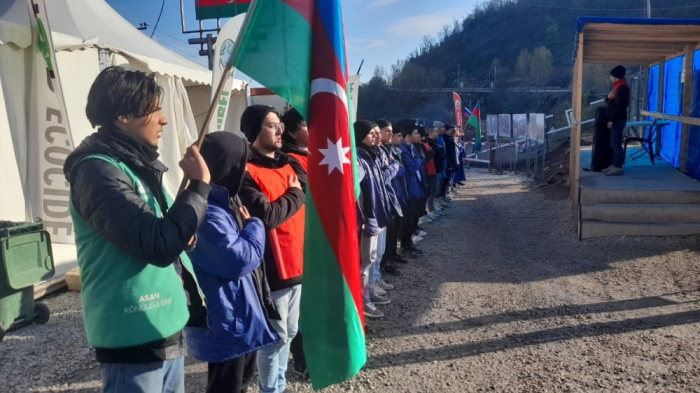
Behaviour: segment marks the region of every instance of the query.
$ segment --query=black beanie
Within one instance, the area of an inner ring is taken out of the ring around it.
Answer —
[[[272,112],[277,113],[277,112],[273,107],[266,105],[254,105],[247,107],[241,117],[240,124],[240,128],[250,143],[253,143],[256,139],[261,130],[262,126],[267,115]]]
[[[428,137],[428,134],[426,130],[423,126],[418,126],[417,129],[419,133],[422,137]]]
[[[363,143],[362,142],[375,126],[375,123],[367,120],[358,120],[353,124],[354,126],[355,140],[357,144]]]
[[[615,67],[610,71],[610,75],[616,78],[621,79],[625,78],[626,72],[626,68],[621,65],[619,65]]]

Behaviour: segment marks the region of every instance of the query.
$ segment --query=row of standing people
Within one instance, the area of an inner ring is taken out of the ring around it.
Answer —
[[[184,357],[188,351],[196,358],[208,363],[207,392],[245,392],[257,369],[259,391],[277,393],[286,391],[286,372],[292,341],[297,337],[303,268],[305,183],[308,131],[303,118],[294,110],[282,117],[270,106],[250,106],[242,115],[241,128],[247,140],[226,132],[211,133],[204,141],[201,154],[196,147],[190,147],[180,165],[190,185],[173,200],[163,188],[163,175],[167,168],[159,161],[158,143],[167,121],[160,108],[164,93],[151,74],[111,66],[100,73],[89,91],[86,114],[95,131],[65,161],[64,174],[70,186],[70,205],[81,272],[83,316],[88,344],[95,348],[105,393],[165,392],[184,393]]]
[[[410,120],[399,121],[395,126],[389,121],[383,119],[376,122],[361,120],[354,123],[355,139],[360,178],[361,193],[357,204],[361,271],[363,288],[364,315],[369,318],[381,318],[386,315],[376,307],[391,303],[388,292],[395,289],[388,277],[402,274],[396,266],[421,257],[424,252],[416,245],[428,234],[422,226],[441,218],[452,203],[452,188],[459,188],[465,184],[463,161],[464,153],[460,140],[461,134],[455,127],[437,122],[427,129]]]

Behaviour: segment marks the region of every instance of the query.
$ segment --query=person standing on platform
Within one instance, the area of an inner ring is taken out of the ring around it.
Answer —
[[[611,130],[610,144],[613,150],[613,164],[602,171],[608,176],[620,176],[624,175],[623,166],[625,157],[622,145],[623,141],[623,132],[627,122],[628,118],[627,110],[630,103],[630,90],[629,85],[625,78],[626,70],[623,66],[619,65],[610,70],[610,79],[613,84],[613,88],[606,98],[608,119],[607,128]]]

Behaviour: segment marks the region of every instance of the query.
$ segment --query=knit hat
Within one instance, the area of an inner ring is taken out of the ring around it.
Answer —
[[[375,126],[375,123],[367,120],[359,120],[354,123],[355,140],[357,144],[363,143],[362,142]]]
[[[266,105],[254,105],[247,107],[241,117],[240,124],[240,128],[250,143],[253,143],[256,139],[261,130],[262,126],[267,115],[272,112],[277,113],[277,112],[273,107]]]
[[[433,124],[434,127],[441,128],[445,126],[444,123],[443,123],[439,121],[434,121]]]
[[[417,129],[419,133],[422,137],[428,137],[428,134],[426,130],[423,126],[418,126]]]
[[[626,68],[621,65],[619,65],[615,67],[610,71],[610,75],[614,77],[619,79],[623,79],[625,77],[626,73]]]

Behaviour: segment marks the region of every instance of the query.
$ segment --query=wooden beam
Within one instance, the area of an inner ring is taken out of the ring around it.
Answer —
[[[663,51],[665,54],[678,52],[680,50],[685,50],[685,47],[690,43],[686,42],[653,43],[655,42],[606,42],[598,41],[593,43],[589,41],[586,47],[586,51],[593,49],[618,50],[631,51],[635,52],[647,50],[654,50]],[[692,42],[694,45],[695,41]]]
[[[571,194],[575,223],[577,230],[579,229],[580,211],[580,144],[581,132],[582,110],[582,90],[583,68],[584,66],[583,57],[585,41],[585,34],[580,32],[579,39],[579,44],[574,71],[572,91],[572,113],[574,117],[571,129],[570,154],[570,178]]]
[[[696,25],[639,25],[621,24],[601,23],[587,24],[583,32],[587,33],[610,32],[616,33],[633,32],[647,32],[652,34],[662,32],[673,32],[683,34],[694,33],[700,33],[700,26]]]
[[[658,62],[659,66],[658,85],[658,96],[657,113],[664,113],[665,86],[665,59],[661,58]],[[662,133],[657,131],[656,136],[656,142],[655,155],[660,156],[661,152],[662,142]]]
[[[648,104],[648,86],[649,66],[643,66],[641,74],[639,83],[641,84],[642,93],[640,111],[645,109]],[[641,111],[639,120],[641,120]]]
[[[659,119],[673,121],[678,122],[685,125],[694,126],[700,126],[700,118],[696,117],[683,116],[679,116],[662,113],[654,112],[644,110],[640,112],[643,116],[647,116],[654,117]]]
[[[597,33],[588,33],[589,41],[597,43],[600,42],[611,42],[623,44],[630,43],[670,43],[668,44],[678,43],[686,45],[689,44],[696,44],[700,43],[700,35],[687,35],[680,37],[676,34],[668,34],[660,33],[649,36],[640,36],[636,34],[615,34],[609,33],[607,34],[595,32]]]
[[[695,46],[689,45],[686,48],[686,54],[684,68],[684,74],[683,103],[682,116],[689,119],[690,111],[690,106],[692,97],[693,79],[694,47]],[[685,174],[687,171],[688,147],[689,139],[689,129],[690,125],[686,122],[683,122],[681,130],[680,170]]]

